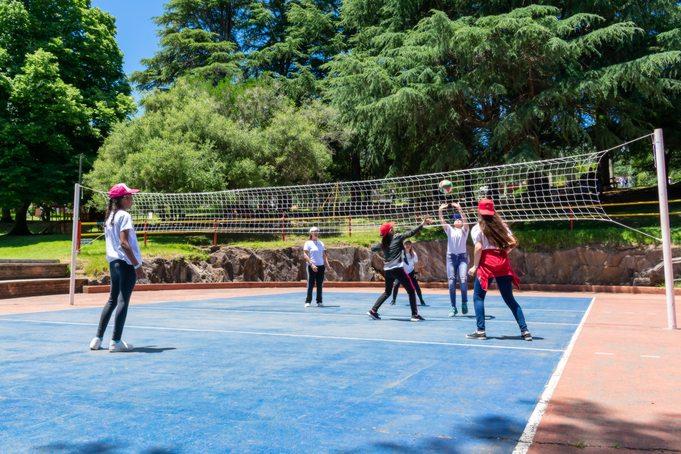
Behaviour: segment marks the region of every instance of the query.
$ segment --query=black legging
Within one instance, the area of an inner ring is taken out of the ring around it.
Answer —
[[[416,303],[416,293],[412,280],[402,267],[385,271],[385,288],[384,293],[381,294],[376,301],[372,309],[373,311],[377,312],[380,307],[390,296],[393,290],[393,285],[395,281],[400,282],[404,287],[408,293],[412,316],[418,315]]]
[[[313,271],[312,267],[309,264],[307,267],[307,273],[308,277],[307,284],[307,290],[306,303],[311,303],[312,299],[312,295],[315,284],[317,288],[316,299],[317,304],[322,304],[322,294],[323,284],[325,273],[325,266],[323,265],[317,266],[317,272]]]
[[[423,304],[424,302],[421,289],[417,279],[416,279],[414,270],[407,274],[411,279],[413,285],[415,289],[416,294],[418,297],[420,302]],[[400,281],[396,281],[393,286],[392,295],[392,300],[395,301],[397,297],[399,289],[401,284]]]
[[[117,341],[121,340],[123,329],[127,315],[127,311],[131,295],[136,282],[136,272],[134,267],[122,260],[116,260],[109,263],[111,280],[110,293],[109,299],[102,311],[96,337],[102,338],[114,310],[116,310],[112,340]]]

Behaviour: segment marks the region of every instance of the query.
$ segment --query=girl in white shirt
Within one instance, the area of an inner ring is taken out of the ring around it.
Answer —
[[[449,287],[451,310],[449,316],[454,317],[459,313],[456,304],[456,287],[457,281],[459,282],[462,302],[461,306],[463,315],[468,313],[467,298],[468,280],[467,281],[468,264],[467,241],[469,234],[469,229],[465,215],[459,203],[445,203],[440,206],[438,213],[441,224],[447,236],[447,249],[446,264]],[[452,217],[453,225],[447,223],[442,212],[450,206],[458,211]]]
[[[405,272],[410,277],[420,302],[420,306],[427,306],[423,298],[422,292],[415,275],[416,269],[415,271],[416,265],[420,262],[416,252],[413,248],[413,243],[409,240],[404,241],[403,266]],[[393,289],[391,305],[395,305],[400,285],[399,280],[396,280],[393,286]]]
[[[100,350],[103,336],[109,321],[115,309],[114,329],[109,348],[109,352],[123,352],[132,350],[134,346],[121,340],[131,295],[137,279],[143,279],[142,260],[131,215],[127,212],[133,203],[133,195],[140,190],[130,188],[122,182],[113,186],[108,192],[109,202],[105,218],[105,232],[106,256],[110,269],[110,293],[109,298],[102,311],[96,335],[90,342],[90,350]]]
[[[305,242],[303,249],[304,257],[307,264],[307,275],[308,279],[307,286],[307,294],[305,303],[305,307],[311,307],[313,289],[315,285],[317,286],[316,301],[318,307],[323,307],[322,294],[322,290],[326,266],[328,266],[328,254],[323,243],[319,238],[319,229],[316,227],[312,227],[309,232],[310,234],[309,240]]]

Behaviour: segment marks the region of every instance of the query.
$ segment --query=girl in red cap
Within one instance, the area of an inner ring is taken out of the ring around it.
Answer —
[[[474,263],[469,272],[470,276],[475,276],[474,287],[474,302],[477,325],[477,330],[466,337],[473,339],[486,339],[484,305],[484,301],[490,280],[494,278],[504,301],[512,312],[520,328],[521,336],[524,340],[531,341],[532,337],[527,327],[523,312],[513,295],[513,286],[519,287],[519,280],[511,266],[508,254],[517,245],[517,241],[506,224],[495,211],[493,201],[489,199],[483,199],[479,201],[478,207],[479,221],[472,229],[471,236],[475,245],[474,254]]]
[[[432,221],[427,217],[419,226],[402,234],[395,234],[394,229],[394,223],[390,222],[382,224],[379,230],[382,239],[381,244],[374,246],[370,249],[374,252],[383,252],[385,264],[384,263],[385,279],[385,290],[379,297],[372,308],[367,314],[373,319],[380,320],[380,317],[377,312],[381,305],[390,297],[395,280],[399,281],[408,293],[411,310],[411,321],[417,322],[425,320],[418,313],[416,302],[416,293],[414,285],[409,276],[405,271],[403,262],[404,240],[417,234],[425,225],[429,225]]]
[[[133,346],[121,340],[123,328],[125,323],[130,298],[137,279],[144,277],[142,267],[142,260],[131,215],[127,211],[133,204],[132,195],[140,190],[130,188],[122,182],[113,186],[108,192],[109,200],[105,218],[105,232],[106,256],[110,269],[110,296],[102,311],[96,336],[90,341],[90,350],[96,350],[100,349],[104,333],[112,314],[116,310],[113,333],[109,348],[109,352],[123,352],[132,350]]]

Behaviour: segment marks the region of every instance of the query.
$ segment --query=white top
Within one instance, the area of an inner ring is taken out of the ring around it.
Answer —
[[[445,224],[444,229],[448,239],[447,244],[447,255],[454,254],[462,254],[467,252],[466,244],[467,242],[469,231],[469,227],[466,225],[459,229],[448,224]]]
[[[110,222],[111,216],[106,220],[105,227],[106,256],[108,263],[118,260],[124,260],[127,264],[133,265],[121,247],[120,234],[122,231],[129,230],[128,237],[129,244],[138,263],[142,264],[142,259],[131,215],[127,212],[123,210],[117,210],[113,216],[113,222]]]
[[[322,266],[325,264],[324,260],[324,256],[325,248],[324,243],[320,240],[307,240],[304,245],[304,251],[307,251],[311,259],[315,266]]]
[[[412,249],[412,254],[407,253],[405,249],[403,252],[403,267],[406,273],[408,274],[414,271],[415,267],[419,260],[416,251]]]
[[[490,243],[490,242],[486,237],[482,231],[478,223],[476,223],[473,227],[471,231],[471,236],[474,244],[481,242],[483,250],[498,249],[498,247]],[[511,231],[507,226],[507,230],[510,235],[512,235]]]

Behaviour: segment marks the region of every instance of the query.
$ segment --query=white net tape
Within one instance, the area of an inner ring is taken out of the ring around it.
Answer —
[[[312,226],[317,226],[327,235],[376,230],[383,221],[393,221],[403,225],[413,225],[425,216],[436,217],[439,205],[446,202],[459,202],[470,222],[475,222],[477,202],[482,197],[492,197],[500,214],[508,221],[611,220],[600,205],[597,183],[597,169],[600,160],[608,150],[546,160],[412,176],[363,181],[245,189],[200,193],[140,193],[136,195],[131,212],[138,231],[153,233],[238,233],[303,234]],[[452,181],[452,190],[448,195],[439,191],[438,183],[445,179]],[[106,202],[106,193],[94,190],[95,203],[100,209]]]

